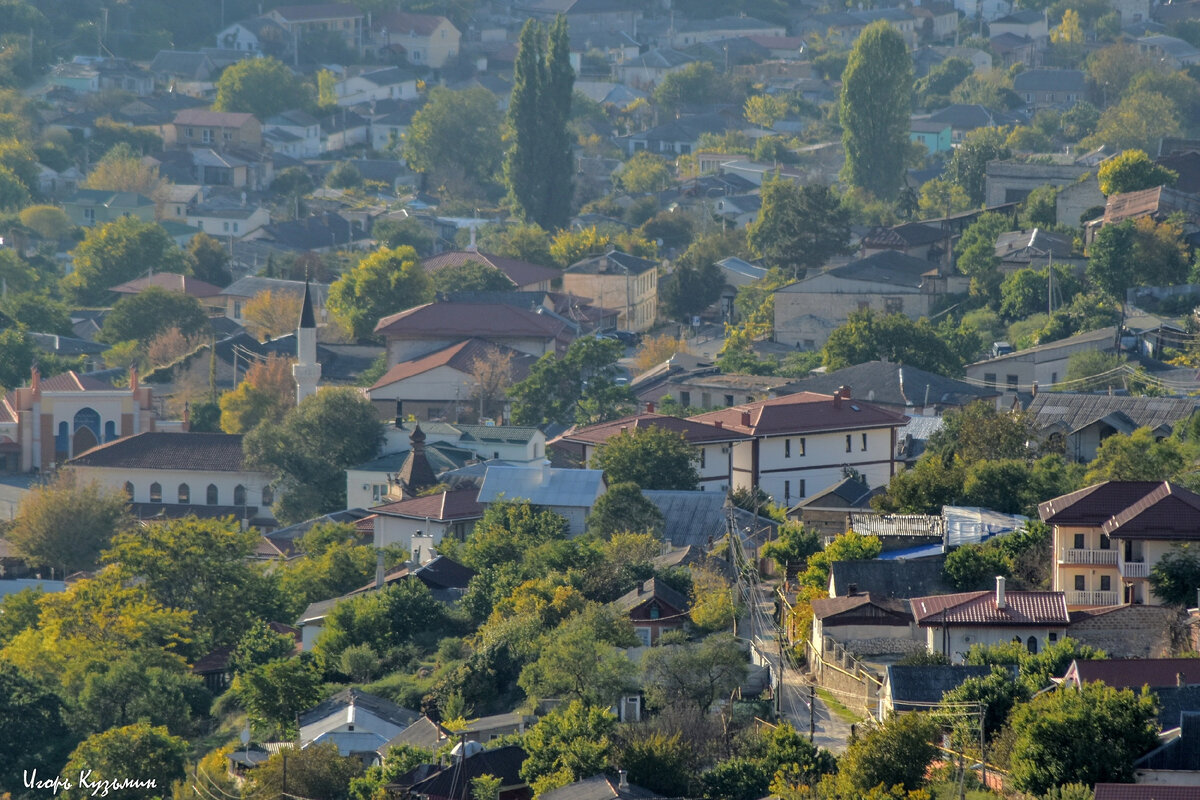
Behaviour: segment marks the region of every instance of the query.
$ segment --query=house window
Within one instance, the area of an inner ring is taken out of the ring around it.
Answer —
[[[203,143],[211,143],[213,138],[211,129],[207,128],[203,129],[201,138]]]
[[[1107,550],[1111,549],[1111,541],[1110,537],[1106,534],[1102,533],[1100,537],[1100,550]]]
[[[896,297],[884,298],[884,309],[886,314],[901,313],[903,310],[903,299]]]
[[[649,618],[653,620],[658,620],[661,615],[661,611],[658,605],[654,603],[649,609]]]
[[[95,210],[91,208],[84,208],[83,211],[83,216],[85,220],[89,223],[94,223],[95,219]]]
[[[1031,635],[1026,642],[1029,653],[1037,655],[1038,649],[1038,643],[1036,637]]]
[[[802,437],[798,439],[798,455],[802,457],[806,455],[806,439]]]
[[[712,407],[711,396],[708,392],[702,392],[701,397],[701,407],[706,408]]]
[[[1081,533],[1075,533],[1073,539],[1073,549],[1080,550],[1085,549],[1085,534]]]
[[[242,305],[241,301],[234,301],[233,306],[233,311],[234,319],[242,319]]]
[[[183,214],[183,210],[182,206],[176,206],[175,211],[176,209],[176,215],[178,216],[182,216]]]
[[[273,489],[269,486],[264,486],[261,493],[263,506],[270,507],[273,503]]]
[[[129,500],[133,502],[134,496],[134,485],[130,482],[125,482],[124,486],[124,490]]]
[[[996,373],[984,373],[984,382],[990,387],[996,387]]]
[[[861,450],[866,451],[868,446],[867,439],[867,434],[862,432],[861,437]]]
[[[206,497],[206,501],[208,505],[218,505],[219,501],[219,494],[217,486],[214,484],[209,484],[207,488]]]
[[[852,436],[849,434],[845,434],[845,452],[849,453],[852,452]]]
[[[798,488],[797,497],[802,498],[806,497],[806,480],[801,478],[798,482]]]
[[[190,504],[190,487],[185,483],[181,483],[178,488],[178,504]]]
[[[784,480],[784,495],[785,505],[790,505],[790,500],[791,494],[790,487],[791,489],[790,480]]]
[[[784,458],[791,458],[791,439],[784,439]]]
[[[1085,576],[1081,575],[1074,575],[1074,587],[1076,591],[1085,591]]]
[[[231,131],[225,130],[227,131],[223,131],[223,138],[225,142],[231,142],[233,137]]]
[[[679,396],[679,401],[681,405],[686,406],[690,406],[690,392],[686,391],[680,391]]]
[[[803,343],[803,349],[810,351],[815,349],[815,340],[811,339],[805,339]]]
[[[1006,377],[1006,383],[1008,387],[1014,390],[1018,389],[1018,375],[1012,374],[1007,374]]]
[[[707,448],[701,447],[700,449],[699,465],[702,470],[706,467],[706,456]]]
[[[1051,377],[1051,384],[1054,384],[1058,382],[1057,379],[1057,372],[1052,372]]]
[[[149,498],[151,503],[162,503],[162,493],[161,484],[155,482],[150,485],[150,496]]]
[[[726,407],[729,407],[735,404],[735,399],[733,395],[727,393],[724,397]]]
[[[387,495],[387,484],[372,484],[372,500],[377,503],[382,501]]]
[[[1106,592],[1111,591],[1111,576],[1107,575],[1101,575],[1100,578],[1100,590]]]
[[[647,627],[639,627],[635,629],[636,634],[641,642],[642,646],[650,647],[651,643],[651,630]]]
[[[228,223],[227,221],[223,223],[223,231],[227,233],[230,229],[229,221]]]
[[[194,129],[190,127],[185,129],[185,134],[187,138],[194,138]]]
[[[1052,644],[1056,643],[1058,639],[1058,634],[1055,632],[1050,632],[1048,635],[1048,643]]]
[[[234,505],[241,506],[246,504],[246,490],[245,486],[240,484],[234,487]]]

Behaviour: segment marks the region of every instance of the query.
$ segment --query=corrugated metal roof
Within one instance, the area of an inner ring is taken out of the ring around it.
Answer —
[[[495,502],[501,499],[524,499],[536,505],[551,507],[565,507],[590,508],[603,491],[604,485],[603,471],[586,469],[562,469],[546,467],[488,466],[477,500],[485,504]]]
[[[644,490],[643,495],[657,506],[663,515],[663,529],[662,538],[677,548],[693,546],[707,552],[710,542],[719,540],[726,535],[728,527],[724,493],[715,492],[668,490]],[[755,534],[773,535],[778,526],[775,521],[762,517],[757,517],[751,512],[736,507],[733,511],[737,528],[744,538],[747,530]]]

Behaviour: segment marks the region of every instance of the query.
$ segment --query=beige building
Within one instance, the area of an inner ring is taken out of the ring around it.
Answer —
[[[458,55],[461,38],[461,32],[444,16],[393,11],[374,19],[372,35],[372,45],[382,50],[402,50],[410,64],[431,67],[437,69],[443,67],[447,61]]]
[[[572,265],[563,272],[563,291],[573,295],[590,297],[594,305],[618,311],[618,327],[625,330],[644,331],[655,325],[658,300],[657,289],[658,285],[657,262],[616,251],[589,258]]]
[[[340,34],[347,46],[358,49],[363,45],[364,14],[351,3],[320,3],[315,4],[280,6],[268,12],[265,16],[280,26],[292,40],[288,44],[295,49],[302,49],[305,35],[332,32]]]
[[[1161,605],[1162,600],[1154,594],[1148,580],[1153,567],[1176,546],[1200,540],[1200,496],[1169,482],[1127,481],[1106,481],[1040,504],[1039,513],[1042,521],[1053,526],[1052,588],[1065,593],[1069,607],[1145,604]]]
[[[235,148],[258,149],[262,147],[262,132],[261,125],[252,113],[219,112],[202,109],[186,109],[177,113],[173,122],[166,130],[166,144],[184,147],[202,147],[218,149]]]

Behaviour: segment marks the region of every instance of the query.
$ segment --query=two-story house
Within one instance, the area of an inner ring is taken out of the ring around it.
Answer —
[[[219,149],[238,148],[257,150],[262,147],[262,127],[252,113],[220,112],[203,109],[186,109],[179,112],[166,130],[167,138],[166,144],[181,147],[198,147]]]
[[[439,69],[458,54],[461,40],[461,33],[445,16],[413,13],[395,10],[376,17],[373,24],[372,41],[374,46],[382,49],[401,50],[411,64]]]
[[[727,429],[721,424],[711,424],[654,413],[652,402],[647,412],[585,427],[570,429],[548,444],[582,466],[593,467],[595,457],[600,448],[617,436],[641,429],[656,428],[677,433],[696,450],[695,466],[700,476],[700,490],[727,492],[731,487],[732,447],[735,443],[751,441],[750,434]]]
[[[279,6],[264,15],[279,25],[290,39],[292,50],[302,51],[304,38],[307,34],[329,32],[339,34],[347,46],[357,51],[362,48],[364,33],[364,15],[357,7],[349,3],[316,3],[318,4]]]
[[[349,106],[383,100],[412,100],[418,98],[417,75],[407,68],[395,67],[387,67],[380,69],[375,69],[348,76],[334,84],[337,106]]]
[[[392,366],[421,357],[471,338],[477,338],[537,357],[547,353],[564,353],[572,337],[566,323],[552,316],[501,303],[454,303],[434,302],[409,309],[380,319],[373,332],[386,340],[388,366]]]
[[[594,305],[619,311],[618,324],[621,329],[636,331],[646,331],[655,324],[658,301],[657,287],[658,283],[657,262],[614,250],[605,254],[585,259],[570,266],[562,274],[563,292],[592,298]]]
[[[1127,603],[1161,604],[1148,581],[1152,568],[1176,545],[1200,541],[1200,496],[1170,482],[1124,481],[1106,481],[1039,504],[1039,515],[1042,521],[1053,526],[1052,588],[1065,592],[1070,606],[1109,606]]]
[[[271,141],[274,151],[299,159],[314,158],[321,154],[321,133],[319,121],[308,113],[301,110],[289,110],[269,117],[262,126],[263,137]]]
[[[896,430],[906,423],[907,416],[852,398],[849,387],[843,387],[833,395],[804,392],[728,408],[691,417],[695,421],[750,435],[752,440],[732,444],[732,488],[748,490],[758,485],[778,503],[791,505],[842,480],[848,469],[855,469],[871,487],[886,484],[897,470],[895,458]]]
[[[101,190],[84,189],[78,191],[63,203],[63,210],[74,225],[89,227],[107,224],[123,217],[134,217],[147,222],[155,220],[155,204],[153,200],[143,195],[133,192],[116,192]]]

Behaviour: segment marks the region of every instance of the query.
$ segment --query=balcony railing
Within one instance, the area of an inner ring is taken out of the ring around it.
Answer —
[[[1061,548],[1059,556],[1059,563],[1065,564],[1088,565],[1117,565],[1117,550]]]
[[[1118,605],[1120,601],[1118,592],[1112,591],[1066,591],[1066,601],[1069,606],[1105,606]]]
[[[1121,560],[1119,567],[1122,577],[1127,578],[1148,578],[1150,573],[1150,565],[1146,562],[1130,562]]]

